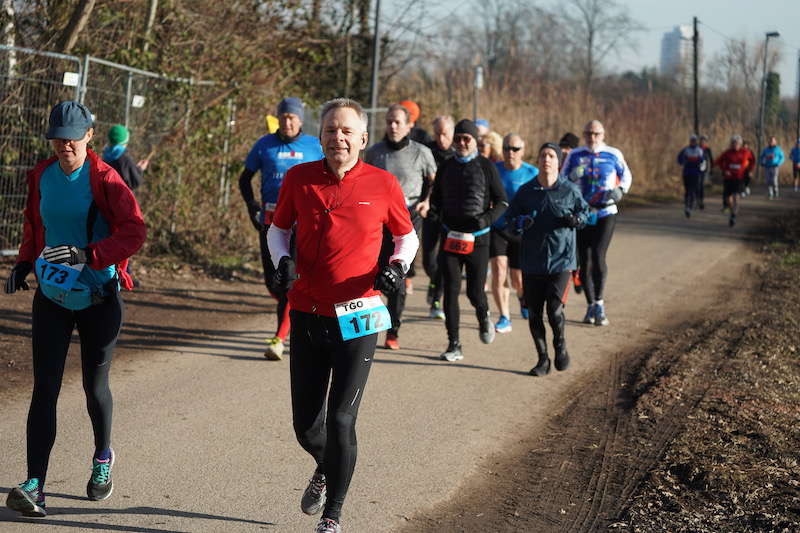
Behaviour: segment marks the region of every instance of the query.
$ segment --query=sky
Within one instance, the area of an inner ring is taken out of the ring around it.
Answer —
[[[781,76],[781,91],[783,98],[797,95],[798,50],[800,50],[800,0],[616,0],[629,10],[630,15],[648,29],[638,33],[636,50],[623,50],[618,58],[613,55],[603,64],[606,68],[617,71],[633,70],[638,71],[645,67],[658,67],[660,59],[661,41],[663,34],[680,24],[692,25],[692,17],[697,16],[700,22],[699,30],[703,40],[703,54],[706,61],[711,60],[715,54],[723,49],[726,38],[746,39],[750,42],[763,42],[766,31],[779,31],[782,37],[770,39],[770,49],[776,45],[781,47],[781,60],[777,69]],[[451,12],[459,13],[471,3],[467,0],[440,0],[432,10],[431,18],[437,17],[446,18]],[[408,0],[383,0],[381,20],[392,16],[394,8],[407,4]],[[537,5],[557,5],[557,0],[538,0]]]

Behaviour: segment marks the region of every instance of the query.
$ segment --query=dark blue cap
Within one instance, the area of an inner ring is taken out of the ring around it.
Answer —
[[[304,106],[301,100],[295,97],[286,97],[277,105],[277,115],[279,116],[284,113],[289,113],[297,115],[302,121],[304,118]]]
[[[49,126],[46,135],[46,139],[61,139],[78,140],[84,137],[93,124],[93,118],[91,113],[85,105],[75,101],[67,101],[57,104],[51,111],[49,121]]]

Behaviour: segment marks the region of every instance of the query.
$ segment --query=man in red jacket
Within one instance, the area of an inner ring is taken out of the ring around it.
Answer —
[[[400,184],[393,174],[360,161],[359,154],[367,145],[367,118],[361,106],[353,100],[341,98],[329,101],[322,107],[320,138],[325,158],[320,161],[299,164],[288,170],[281,185],[277,205],[267,238],[270,254],[276,268],[275,286],[288,292],[293,333],[290,348],[290,380],[294,431],[301,446],[314,458],[317,467],[301,499],[301,510],[310,515],[323,512],[315,533],[341,533],[340,514],[355,466],[357,450],[355,424],[374,354],[378,332],[389,329],[392,320],[379,295],[399,290],[419,245]],[[378,263],[385,225],[391,234],[395,249],[387,265],[380,269]],[[296,264],[288,249],[292,227],[296,236]]]
[[[736,217],[738,210],[738,200],[739,196],[743,190],[744,178],[747,173],[755,163],[751,152],[743,148],[743,144],[741,136],[735,135],[731,137],[730,148],[721,154],[715,163],[721,170],[723,174],[723,199],[726,205],[730,208],[731,212],[729,222],[729,226],[733,227],[736,222]]]

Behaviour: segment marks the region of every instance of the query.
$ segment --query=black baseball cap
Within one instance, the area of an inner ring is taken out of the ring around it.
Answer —
[[[46,135],[46,139],[61,139],[78,140],[84,137],[93,124],[93,117],[89,109],[84,105],[75,101],[66,101],[60,103],[53,107],[50,114],[48,128]]]

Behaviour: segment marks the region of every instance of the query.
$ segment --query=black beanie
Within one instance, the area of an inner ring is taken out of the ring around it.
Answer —
[[[563,136],[559,142],[559,147],[574,149],[577,148],[580,141],[578,137],[574,133],[568,132]]]
[[[559,168],[561,168],[562,163],[563,159],[563,154],[559,146],[552,142],[546,142],[538,150],[537,154],[541,154],[542,150],[548,148],[554,150],[557,155]]]
[[[479,139],[479,135],[477,127],[474,122],[468,119],[461,119],[455,126],[454,131],[454,135],[461,134],[468,134],[472,136],[476,141]]]

